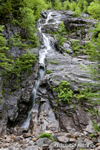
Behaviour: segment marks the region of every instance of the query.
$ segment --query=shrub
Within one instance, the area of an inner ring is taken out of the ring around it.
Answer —
[[[60,10],[62,9],[62,2],[61,4],[60,0],[54,0],[53,6],[55,8],[53,9]]]
[[[32,68],[35,63],[37,59],[35,55],[30,53],[31,52],[26,52],[28,53],[24,54],[16,59],[15,65],[14,66],[10,72],[12,74],[13,73],[17,75],[17,76],[21,76],[22,73],[26,72],[31,73],[32,72]]]
[[[4,38],[2,33],[4,29],[4,26],[0,26],[0,67],[7,70],[11,70],[12,64],[13,61],[7,56],[7,50],[9,50],[9,49],[6,45],[6,39]]]
[[[73,95],[73,91],[71,89],[70,83],[66,81],[61,81],[58,87],[53,89],[55,90],[54,91],[58,92],[58,100],[64,102],[62,103],[66,103],[70,104],[73,102],[71,102]]]
[[[49,133],[44,133],[40,134],[39,138],[49,138],[50,140],[54,140],[51,134]]]
[[[91,2],[89,8],[88,6],[88,10],[87,10],[90,15],[94,18],[96,19],[100,19],[100,2],[98,0],[94,2]]]
[[[76,41],[72,41],[72,48],[74,52],[74,53],[79,51],[80,45],[79,44],[79,40],[74,40]]]
[[[73,16],[80,17],[81,15],[81,11],[80,7],[76,7],[75,11],[74,12]]]
[[[56,35],[56,38],[58,42],[59,43],[57,44],[62,46],[64,44],[62,43],[66,41],[66,40],[64,36],[65,33],[66,35],[66,29],[65,28],[64,21],[61,21],[63,22],[59,25],[59,29]]]

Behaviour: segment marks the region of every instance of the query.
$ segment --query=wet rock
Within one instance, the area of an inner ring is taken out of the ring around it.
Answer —
[[[53,27],[52,29],[52,24],[48,24],[44,25],[41,29],[42,31],[46,33],[57,32],[59,28],[57,27],[59,26],[53,26]]]
[[[45,20],[47,17],[47,12],[45,11],[41,13],[42,16]]]
[[[59,46],[58,42],[59,41],[55,42],[55,46],[56,50],[57,50],[61,53],[64,53],[64,49],[60,44]]]

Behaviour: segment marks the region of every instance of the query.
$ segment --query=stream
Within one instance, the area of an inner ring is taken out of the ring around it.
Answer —
[[[43,42],[44,48],[42,49],[40,49],[39,54],[39,65],[40,63],[39,68],[39,75],[38,79],[35,83],[35,85],[32,92],[31,101],[32,101],[31,104],[31,108],[28,114],[27,118],[24,123],[23,123],[21,127],[25,130],[28,130],[30,123],[31,118],[33,110],[35,106],[34,107],[35,103],[35,100],[38,88],[39,88],[39,85],[44,76],[45,70],[45,62],[46,56],[48,52],[51,48],[50,44],[50,40],[48,36],[46,36],[46,34],[42,32],[41,28],[45,25],[47,25],[49,20],[50,20],[52,16],[52,12],[49,12],[49,13],[46,20],[45,19],[45,23],[43,24],[39,23],[41,22],[41,19],[39,20],[38,25],[39,35],[40,33],[43,38]]]

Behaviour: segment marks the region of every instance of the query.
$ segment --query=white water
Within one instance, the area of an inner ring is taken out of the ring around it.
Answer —
[[[43,37],[43,41],[45,48],[40,50],[39,53],[39,63],[42,67],[39,68],[39,77],[37,81],[36,80],[35,85],[33,89],[31,98],[32,104],[31,109],[28,114],[28,116],[24,123],[23,123],[21,127],[25,130],[27,130],[29,127],[31,118],[34,105],[36,97],[37,92],[40,82],[43,78],[45,71],[45,59],[48,52],[51,48],[50,43],[49,37],[44,33],[43,34],[41,29],[44,25],[48,24],[48,22],[51,18],[52,13],[51,11],[48,15],[48,16],[44,24],[41,25],[40,21],[39,20],[39,25],[38,29],[40,33]]]

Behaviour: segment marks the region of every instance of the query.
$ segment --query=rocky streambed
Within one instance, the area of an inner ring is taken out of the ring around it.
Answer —
[[[95,86],[97,82],[91,78],[91,74],[87,72],[85,68],[95,65],[95,62],[89,60],[87,55],[80,53],[77,55],[73,55],[74,53],[72,45],[72,41],[78,40],[81,44],[90,40],[91,40],[92,34],[88,32],[90,29],[94,28],[96,21],[91,19],[86,18],[87,16],[79,18],[73,17],[73,12],[67,11],[47,11],[42,13],[42,16],[38,23],[37,28],[39,29],[38,34],[40,42],[39,57],[39,61],[35,68],[33,73],[25,82],[24,86],[20,91],[16,92],[18,96],[16,101],[14,101],[16,98],[16,94],[12,95],[8,100],[8,106],[9,121],[8,119],[9,127],[9,134],[4,134],[0,139],[0,149],[9,149],[41,150],[72,150],[91,149],[100,150],[100,133],[95,131],[92,125],[92,119],[96,120],[97,124],[100,125],[100,120],[99,116],[91,116],[88,111],[85,110],[85,108],[90,109],[90,104],[86,101],[77,103],[74,98],[71,104],[66,104],[61,102],[57,102],[57,93],[54,89],[59,85],[61,81],[67,81],[71,86],[73,93],[78,93],[79,89],[83,89],[83,83],[87,84],[94,83]],[[27,118],[29,108],[26,113],[24,110],[26,105],[30,105],[30,97],[32,93],[34,82],[35,80],[38,81],[40,86],[38,87],[31,112],[30,125],[27,131],[23,128],[18,125],[14,127],[10,125],[13,123],[20,122],[21,124],[21,119],[25,121],[22,117]],[[59,30],[59,26],[63,20],[66,28],[67,32],[64,36],[65,40],[62,45],[59,45],[54,33]],[[41,133],[48,133],[52,136],[53,140],[46,137],[40,138],[39,137]],[[41,74],[41,70],[43,70],[42,78],[40,78]],[[99,110],[99,105],[94,108]],[[93,88],[98,89],[99,87],[94,86]],[[37,75],[34,79],[34,72]],[[0,124],[1,130],[3,130],[3,127]],[[39,73],[37,73],[38,67],[39,69]],[[74,30],[74,31],[70,33],[68,32]],[[5,127],[7,127],[6,124],[5,122]],[[18,94],[18,92],[22,94]]]

